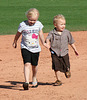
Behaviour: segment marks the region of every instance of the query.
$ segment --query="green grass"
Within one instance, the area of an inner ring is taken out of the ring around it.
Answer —
[[[30,8],[37,8],[39,10],[40,14],[39,20],[43,23],[44,27],[43,31],[46,32],[48,32],[54,28],[53,23],[53,17],[58,14],[63,14],[65,17],[67,22],[66,24],[66,28],[70,30],[71,31],[78,31],[87,30],[87,0],[76,0],[78,1],[74,0],[0,0],[0,35],[11,34],[16,34],[18,26],[19,26],[19,23],[27,19],[25,15],[25,12]]]

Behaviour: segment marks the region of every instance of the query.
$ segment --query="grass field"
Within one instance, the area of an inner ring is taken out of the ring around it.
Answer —
[[[58,14],[63,14],[65,17],[67,21],[66,26],[66,28],[70,30],[71,31],[76,31],[87,30],[87,0],[70,0],[72,1],[68,0],[0,0],[0,35],[11,34],[16,34],[17,30],[18,27],[20,22],[22,22],[22,21],[27,19],[25,15],[25,12],[30,8],[37,8],[39,10],[40,14],[39,20],[43,23],[44,27],[43,31],[46,32],[48,32],[53,29],[54,25],[53,27],[53,23],[52,21],[54,16]]]

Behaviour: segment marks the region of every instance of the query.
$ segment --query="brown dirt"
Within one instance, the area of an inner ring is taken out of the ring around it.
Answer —
[[[72,75],[70,79],[65,78],[65,75],[62,73],[60,73],[62,83],[64,84],[61,86],[53,86],[52,84],[55,80],[55,76],[53,71],[51,68],[51,59],[49,50],[48,50],[44,47],[41,45],[42,50],[40,54],[40,56],[38,68],[38,72],[37,76],[39,84],[38,88],[31,88],[27,91],[24,91],[22,87],[23,81],[24,83],[23,68],[23,64],[20,49],[20,43],[21,37],[18,42],[18,47],[19,48],[15,49],[12,47],[12,43],[14,38],[14,35],[10,35],[0,36],[0,75],[0,100],[87,100],[87,31],[81,31],[79,32],[72,32],[72,34],[76,42],[75,43],[76,46],[79,52],[79,56],[77,57],[74,53],[70,46],[69,47],[70,60],[71,64],[71,69]],[[32,82],[32,71],[30,74],[30,82]],[[46,39],[47,33],[44,34],[44,35]]]

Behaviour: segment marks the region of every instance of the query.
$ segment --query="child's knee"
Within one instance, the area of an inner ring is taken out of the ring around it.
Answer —
[[[30,65],[30,63],[25,63],[24,65],[25,67],[29,67]]]

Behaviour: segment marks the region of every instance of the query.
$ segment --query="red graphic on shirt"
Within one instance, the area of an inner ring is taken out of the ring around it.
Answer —
[[[38,35],[34,34],[32,34],[32,38],[35,39],[33,38],[38,39]]]

